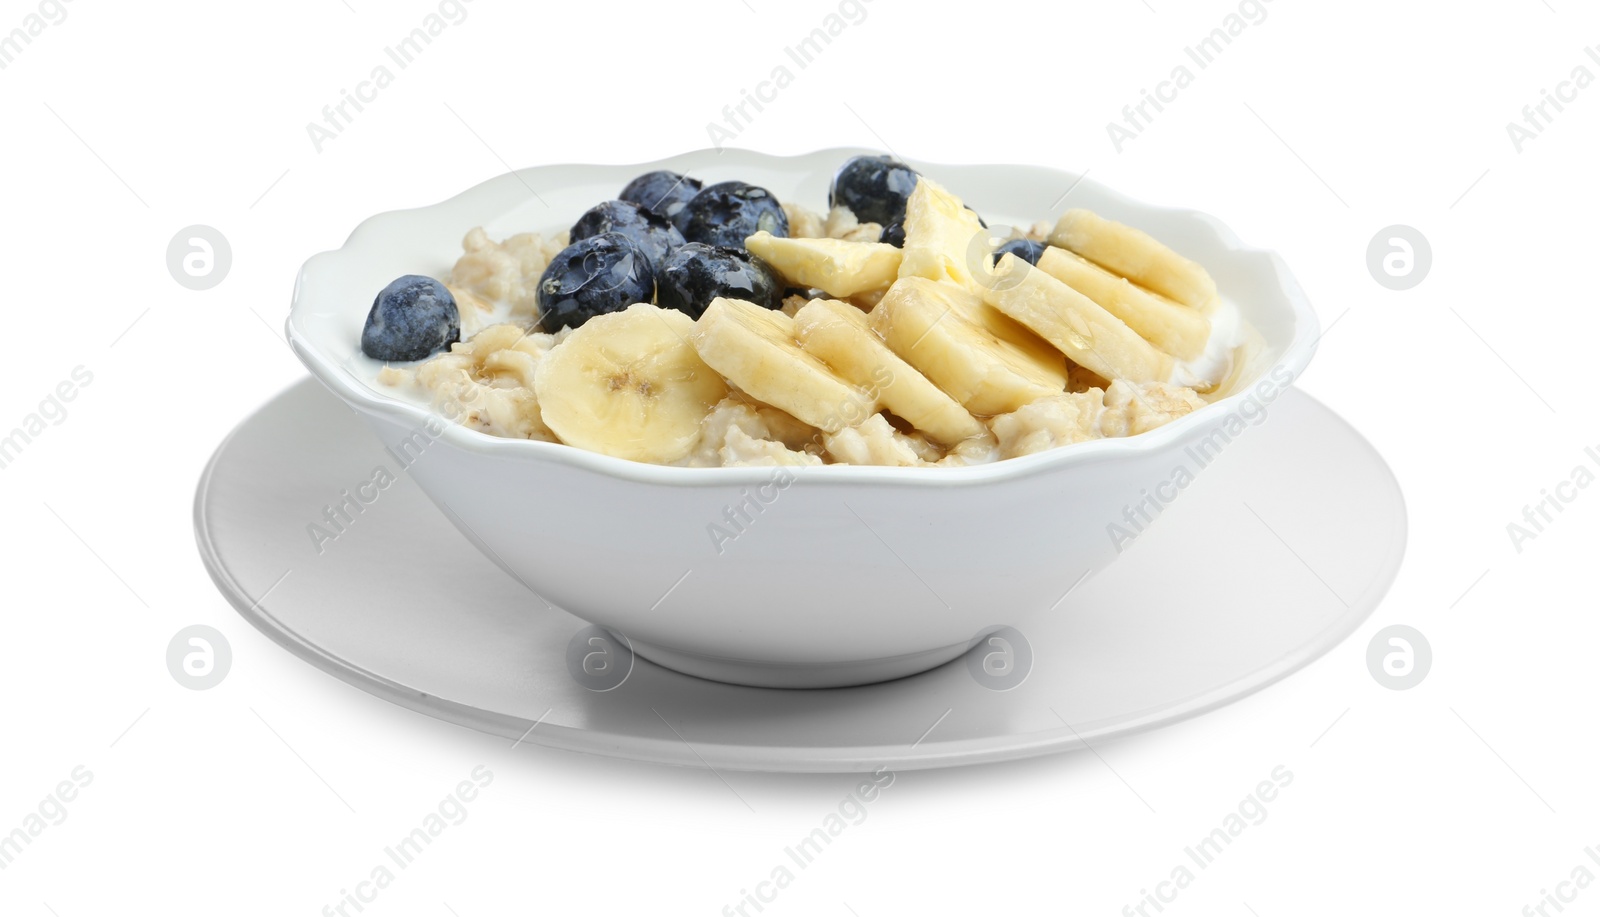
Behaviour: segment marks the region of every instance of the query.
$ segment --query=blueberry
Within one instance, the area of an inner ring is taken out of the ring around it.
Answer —
[[[781,309],[784,288],[774,272],[764,262],[744,250],[690,242],[672,252],[666,260],[658,277],[657,305],[675,309],[697,319],[714,298],[723,297],[748,301],[769,309]]]
[[[736,181],[728,181],[705,187],[674,217],[674,222],[687,241],[743,250],[746,237],[762,229],[777,237],[787,237],[789,226],[787,217],[775,196],[763,188]]]
[[[904,217],[908,200],[917,183],[919,173],[886,155],[853,157],[845,162],[834,176],[829,193],[829,208],[840,205],[848,207],[860,222],[876,222],[886,226]]]
[[[378,294],[366,319],[361,338],[362,352],[369,357],[387,362],[401,362],[419,360],[448,347],[460,339],[459,311],[453,295],[438,280],[418,275],[407,275],[394,280]]]
[[[997,263],[1001,256],[1008,253],[1012,254],[1032,265],[1037,265],[1038,261],[1046,247],[1045,243],[1023,238],[1010,240],[998,246],[994,253],[994,259]]]
[[[661,170],[643,174],[629,182],[619,194],[618,198],[655,212],[670,219],[703,187],[700,181],[671,171]]]
[[[887,243],[899,248],[904,247],[906,237],[903,216],[883,226],[879,242]]]
[[[658,270],[669,251],[683,244],[685,240],[679,232],[666,218],[651,210],[623,200],[612,200],[596,205],[586,212],[571,228],[570,240],[575,242],[606,232],[617,232],[626,236],[645,253],[653,270]]]
[[[556,255],[540,278],[537,293],[543,330],[553,333],[565,327],[577,328],[594,316],[622,310],[635,303],[653,301],[654,273],[646,256],[628,237],[619,232],[605,232],[574,242]]]

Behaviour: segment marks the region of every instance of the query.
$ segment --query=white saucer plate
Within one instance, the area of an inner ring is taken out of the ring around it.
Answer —
[[[1065,751],[1191,717],[1257,691],[1320,657],[1357,629],[1375,608],[1398,571],[1407,536],[1403,497],[1388,467],[1361,435],[1310,396],[1289,388],[1186,487],[1171,486],[1159,523],[1138,534],[1110,568],[1075,586],[1076,574],[1063,575],[1059,602],[1003,643],[985,642],[960,659],[912,677],[861,687],[809,690],[742,687],[689,677],[635,657],[622,684],[601,692],[607,664],[620,674],[627,651],[542,599],[473,546],[408,477],[401,463],[336,399],[310,378],[280,395],[241,424],[219,447],[199,483],[194,517],[201,556],[223,594],[253,626],[311,664],[377,696],[448,721],[533,744],[667,764],[762,771],[845,772],[954,766]],[[766,596],[749,594],[748,615],[768,614]],[[568,660],[599,660],[590,673]]]

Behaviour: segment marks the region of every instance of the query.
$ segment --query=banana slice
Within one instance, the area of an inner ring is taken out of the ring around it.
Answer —
[[[995,337],[1011,345],[1018,355],[1028,360],[1039,373],[1048,374],[1053,385],[1059,380],[1060,386],[1065,387],[1070,366],[1060,350],[1014,319],[985,302],[978,293],[958,289],[949,284],[943,284],[946,301],[962,317],[982,327]]]
[[[1067,250],[1051,246],[1046,248],[1036,267],[1086,296],[1125,323],[1141,336],[1159,349],[1179,359],[1190,360],[1202,355],[1210,336],[1211,323],[1204,314],[1140,287]]]
[[[1017,278],[1016,282],[986,291],[984,301],[1023,324],[1060,349],[1069,359],[1109,380],[1126,379],[1138,382],[1168,380],[1173,368],[1172,358],[1154,348],[1121,320],[1078,291],[1039,269],[1030,267],[1009,252],[1001,258],[995,269],[1004,276]]]
[[[984,292],[984,301],[1030,328],[1080,366],[1111,380],[1126,379],[1136,382],[1165,382],[1173,373],[1173,358],[1159,351],[1120,319],[1095,304],[1093,300],[1010,253],[1003,255],[994,270],[1019,270],[1019,282]]]
[[[913,276],[955,285],[972,293],[967,297],[950,290],[945,300],[963,316],[1021,351],[1040,371],[1049,373],[1065,385],[1066,364],[1058,350],[1010,318],[985,304],[979,294],[987,285],[974,270],[983,271],[985,280],[990,276],[988,264],[996,242],[980,223],[977,214],[938,184],[921,177],[909,200],[904,224],[906,235],[899,275],[902,279]]]
[[[1000,338],[983,325],[966,317],[973,295],[949,283],[940,283],[921,277],[903,277],[892,286],[868,318],[872,328],[896,354],[914,366],[970,412],[980,417],[1011,412],[1033,401],[1063,391],[1065,382],[1064,360],[1057,354],[1060,372],[1043,368],[1018,346]]]
[[[976,290],[980,287],[974,276],[974,265],[986,266],[993,247],[975,212],[965,208],[960,200],[929,179],[921,177],[909,198],[904,222],[905,240],[898,277],[918,277],[956,283],[968,289]]]
[[[867,318],[856,306],[836,301],[817,299],[802,307],[795,316],[796,334],[802,348],[827,362],[839,375],[877,395],[877,403],[937,442],[952,444],[984,433],[987,429],[963,407],[895,353],[872,331]]]
[[[902,251],[886,243],[865,243],[823,238],[778,238],[762,230],[747,238],[746,245],[749,251],[769,264],[793,286],[818,288],[832,296],[843,298],[886,288],[896,279],[902,259]]]
[[[1073,252],[1140,285],[1190,307],[1206,309],[1218,294],[1215,283],[1203,267],[1183,257],[1142,231],[1126,225],[1107,220],[1087,210],[1075,209],[1063,213],[1049,239],[1050,244]]]
[[[725,381],[702,360],[687,340],[696,324],[683,313],[637,303],[622,311],[593,317],[540,360],[533,378],[544,421],[566,444],[640,462],[671,463],[687,455],[698,440],[703,419],[727,393]]]
[[[702,359],[751,397],[781,409],[808,424],[831,434],[854,424],[878,410],[873,395],[845,381],[817,357],[802,350],[795,338],[794,320],[781,312],[769,310],[748,302],[718,297],[711,303],[694,327],[690,340]]]

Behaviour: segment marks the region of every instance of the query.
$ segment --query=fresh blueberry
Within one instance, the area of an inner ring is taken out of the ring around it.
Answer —
[[[653,301],[654,275],[647,257],[627,236],[619,232],[605,232],[574,242],[555,256],[540,278],[537,293],[543,330],[553,333],[565,327],[577,328],[594,316],[622,310],[633,304]]]
[[[438,280],[418,275],[407,275],[394,280],[378,294],[366,319],[361,338],[362,352],[369,357],[387,362],[401,362],[419,360],[448,347],[460,339],[459,311],[453,295]]]
[[[674,222],[687,241],[728,248],[743,249],[748,236],[762,229],[777,237],[787,237],[789,228],[788,219],[776,197],[763,188],[736,181],[728,181],[705,187],[674,217]]]
[[[586,212],[571,228],[570,240],[574,242],[607,232],[617,232],[626,236],[645,253],[653,270],[658,270],[664,258],[673,249],[684,244],[684,238],[666,217],[629,201],[613,200],[596,205]]]
[[[890,244],[898,248],[904,248],[906,236],[903,216],[883,226],[879,242]]]
[[[886,155],[852,157],[843,164],[833,178],[829,193],[829,208],[840,205],[848,207],[860,222],[877,222],[885,226],[904,217],[908,200],[916,185],[919,176],[916,171]]]
[[[1046,248],[1047,244],[1023,238],[1009,240],[997,247],[993,256],[996,263],[1005,254],[1010,253],[1032,265],[1037,265],[1039,259]]]
[[[619,198],[672,219],[702,187],[701,181],[670,171],[660,170],[643,174],[629,182],[619,194]]]
[[[657,305],[675,309],[697,319],[715,297],[723,297],[748,301],[769,309],[781,309],[784,289],[774,272],[762,261],[744,250],[720,247],[691,242],[675,250],[667,259],[657,280]]]

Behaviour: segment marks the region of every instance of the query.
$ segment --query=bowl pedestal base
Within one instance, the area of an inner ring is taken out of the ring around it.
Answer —
[[[866,685],[907,677],[938,667],[963,655],[971,648],[971,643],[962,643],[929,651],[887,658],[832,665],[780,665],[723,658],[676,650],[631,639],[630,646],[639,656],[661,666],[695,677],[736,685],[770,688],[819,688]]]

